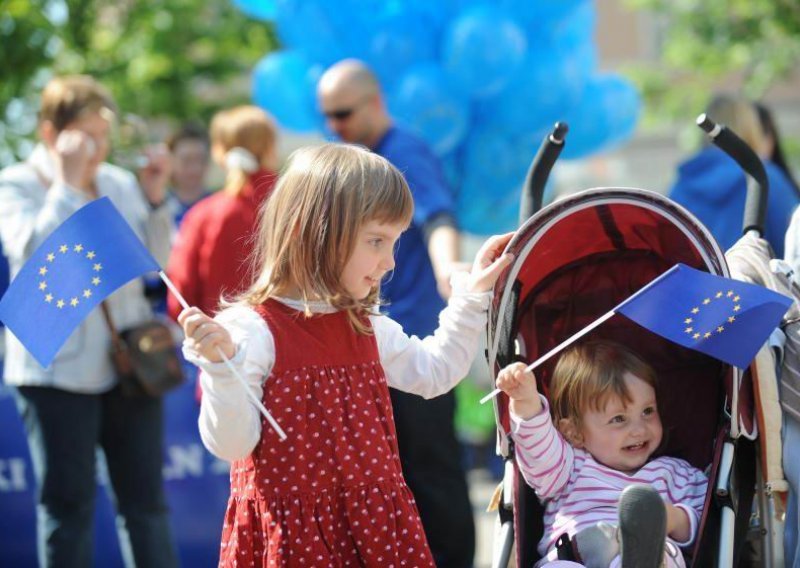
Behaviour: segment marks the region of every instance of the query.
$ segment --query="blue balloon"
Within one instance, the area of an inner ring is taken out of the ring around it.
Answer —
[[[276,16],[277,12],[274,0],[234,0],[234,4],[244,13],[254,18],[264,20],[273,20]]]
[[[461,141],[469,128],[469,103],[450,87],[441,69],[433,63],[416,65],[404,75],[389,99],[389,107],[394,116],[415,131],[427,141],[437,155],[443,155],[453,150]]]
[[[255,103],[275,116],[276,120],[285,128],[299,132],[308,132],[318,130],[320,126],[320,118],[316,110],[316,99],[315,90],[317,81],[321,72],[321,67],[310,64],[302,54],[293,51],[272,52],[257,63],[252,76],[252,95]]]
[[[626,140],[633,134],[641,112],[641,101],[637,89],[626,79],[614,74],[592,76],[587,84],[582,99],[569,113],[566,120],[570,128],[562,155],[566,159],[580,158],[601,150],[605,150]]]
[[[369,37],[373,23],[372,18],[383,12],[379,7],[378,0],[339,0],[335,3],[324,0],[277,0],[276,22],[279,38],[284,46],[303,52],[309,61],[327,66],[347,57],[355,57],[364,58],[367,53],[364,38]]]
[[[399,11],[382,17],[376,21],[369,40],[367,62],[378,76],[384,88],[390,88],[407,69],[413,65],[432,60],[436,57],[436,37],[433,23],[423,18],[418,14],[406,11]]]
[[[578,48],[570,50],[554,46],[540,46],[529,52],[526,60],[519,71],[509,84],[500,94],[485,101],[487,120],[501,128],[509,131],[518,132],[534,130],[538,131],[551,126],[557,121],[564,120],[567,111],[579,101],[594,64],[594,51],[592,45],[587,42]]]
[[[491,234],[516,229],[519,212],[520,191],[530,164],[548,130],[531,131],[512,133],[499,129],[496,125],[481,125],[469,135],[463,150],[465,169],[461,186],[457,194],[457,219],[460,226],[469,232],[477,234]]]
[[[442,65],[445,71],[454,82],[465,94],[478,98],[490,96],[499,93],[517,71],[524,58],[527,42],[524,32],[506,13],[495,7],[486,4],[468,9],[456,18],[446,30],[442,46]]]

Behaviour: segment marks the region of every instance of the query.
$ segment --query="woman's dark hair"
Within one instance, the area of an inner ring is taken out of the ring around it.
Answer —
[[[781,169],[792,186],[796,194],[800,197],[800,187],[792,174],[785,156],[780,140],[780,134],[770,111],[763,103],[757,102],[754,105],[757,111],[759,119],[765,134],[772,140],[773,146],[772,155],[768,157],[773,163]]]

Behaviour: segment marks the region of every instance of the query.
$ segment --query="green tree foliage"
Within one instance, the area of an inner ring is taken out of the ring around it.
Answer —
[[[224,106],[249,100],[249,72],[258,60],[278,45],[271,23],[249,19],[227,0],[0,0],[0,110],[4,119],[0,123],[0,166],[23,154],[34,130],[37,95],[48,79],[57,74],[86,73],[94,76],[110,89],[122,110],[150,119],[182,120],[187,119],[207,120],[213,112]]]
[[[657,108],[662,118],[680,116],[685,118],[686,108],[702,109],[710,94],[723,77],[741,77],[744,93],[754,99],[762,97],[771,86],[785,78],[795,69],[800,58],[800,2],[796,0],[627,0],[632,6],[649,10],[660,15],[664,24],[664,36],[661,69],[640,69],[635,72],[651,108]]]

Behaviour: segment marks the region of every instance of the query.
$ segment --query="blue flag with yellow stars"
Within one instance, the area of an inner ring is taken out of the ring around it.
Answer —
[[[763,287],[703,272],[678,263],[613,310],[620,313],[653,332],[669,340],[743,369],[748,366],[790,306],[793,299]]]
[[[104,197],[91,202],[73,214],[51,234],[33,254],[19,272],[0,301],[0,319],[43,367],[47,367],[70,335],[92,309],[117,289],[131,280],[147,272],[161,270],[158,264],[108,198]]]

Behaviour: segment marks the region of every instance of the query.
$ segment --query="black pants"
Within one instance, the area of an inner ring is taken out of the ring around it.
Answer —
[[[96,447],[101,447],[104,452],[117,512],[117,524],[124,565],[152,568],[171,568],[177,566],[177,556],[172,539],[162,477],[163,455],[162,445],[163,433],[162,400],[157,398],[127,398],[122,396],[118,387],[104,394],[79,394],[48,387],[18,387],[17,402],[26,430],[38,490],[37,529],[39,562],[42,567],[85,568],[93,565],[93,526],[96,485]]]
[[[403,473],[407,483],[414,495],[425,532],[438,568],[468,568],[472,566],[475,549],[475,529],[460,447],[454,433],[455,394],[451,392],[431,400],[390,389]]]

